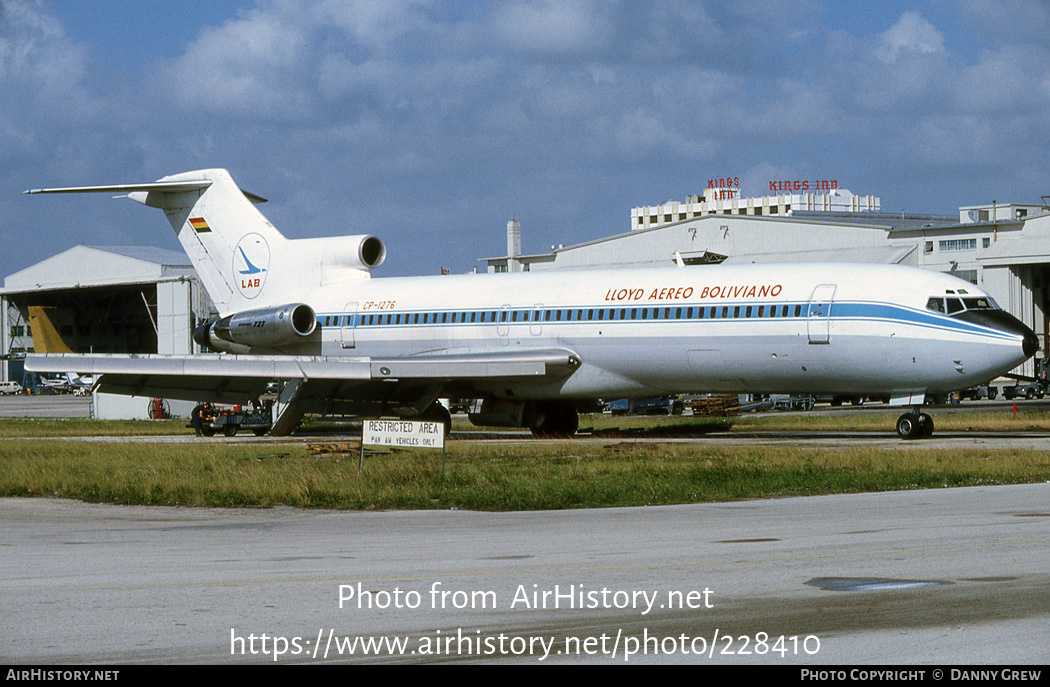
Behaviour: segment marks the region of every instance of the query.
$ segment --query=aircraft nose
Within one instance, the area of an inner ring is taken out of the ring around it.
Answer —
[[[1028,329],[1027,333],[1025,333],[1022,345],[1023,351],[1026,357],[1032,357],[1039,349],[1039,345],[1038,338],[1032,330]]]
[[[1005,317],[997,318],[999,328],[1022,336],[1022,350],[1026,358],[1031,358],[1039,349],[1039,341],[1034,331],[1021,322],[1010,314],[1000,311],[996,313]]]
[[[956,316],[965,320],[1015,334],[1022,338],[1022,350],[1026,358],[1032,357],[1039,349],[1039,342],[1035,333],[1028,327],[1014,316],[1002,310],[968,310]]]

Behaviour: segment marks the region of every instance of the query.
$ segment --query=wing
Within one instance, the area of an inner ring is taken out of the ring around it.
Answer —
[[[578,356],[567,349],[528,349],[453,353],[444,352],[392,358],[225,355],[43,354],[26,356],[25,369],[34,372],[73,372],[96,376],[96,389],[102,392],[131,395],[244,404],[258,397],[272,380],[296,380],[300,382],[298,396],[304,399],[349,400],[389,400],[411,401],[411,389],[433,389],[448,384],[469,388],[502,380],[567,376],[581,365]]]

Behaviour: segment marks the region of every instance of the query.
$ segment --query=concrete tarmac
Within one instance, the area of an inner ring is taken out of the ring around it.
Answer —
[[[305,511],[287,508],[244,510],[95,505],[56,499],[0,498],[0,663],[434,662],[820,664],[1046,664],[1050,659],[1046,633],[1050,617],[1050,484],[1038,484],[815,497],[667,507],[514,513]]]
[[[26,417],[31,418],[86,418],[91,417],[92,407],[92,399],[91,395],[79,396],[71,394],[39,394],[37,395],[18,395],[0,396],[0,418]]]

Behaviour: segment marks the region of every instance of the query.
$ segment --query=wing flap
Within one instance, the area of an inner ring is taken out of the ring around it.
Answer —
[[[96,388],[99,392],[135,396],[195,401],[206,399],[213,402],[245,405],[263,394],[270,379],[252,378],[189,377],[184,376],[106,374],[100,378]]]

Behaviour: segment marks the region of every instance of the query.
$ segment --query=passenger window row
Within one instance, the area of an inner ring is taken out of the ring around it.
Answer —
[[[549,322],[644,321],[707,319],[774,318],[802,317],[804,305],[798,304],[775,305],[607,308],[543,309],[529,309],[410,313],[382,313],[358,314],[356,324],[353,315],[326,315],[320,322],[322,326],[381,326],[457,324],[521,324]]]

